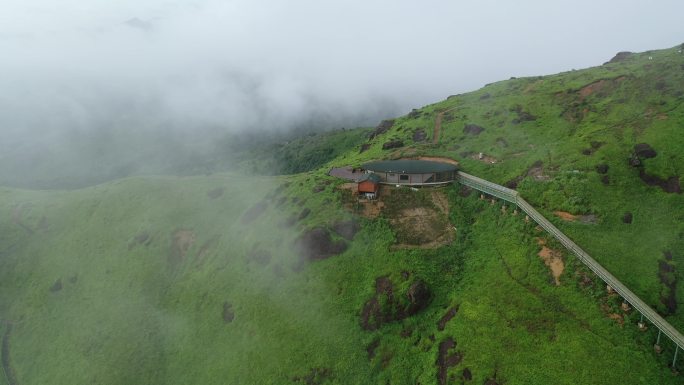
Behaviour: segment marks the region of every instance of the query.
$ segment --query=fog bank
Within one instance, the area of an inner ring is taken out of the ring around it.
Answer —
[[[286,2],[197,0],[188,2],[154,0],[88,1],[9,0],[0,16],[0,136],[0,162],[18,162],[17,157],[45,151],[73,155],[73,137],[119,138],[125,144],[127,136],[185,136],[181,141],[212,141],[215,135],[256,130],[288,130],[298,126],[317,129],[373,124],[383,118],[394,116],[454,94],[476,89],[486,83],[514,76],[540,75],[601,64],[618,51],[663,48],[681,43],[684,28],[678,16],[684,8],[679,1],[562,1],[558,2],[528,1],[505,4],[493,1],[468,2],[350,1],[332,3],[300,0]]]

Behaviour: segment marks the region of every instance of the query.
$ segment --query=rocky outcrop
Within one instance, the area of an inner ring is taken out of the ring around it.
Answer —
[[[414,315],[427,307],[431,301],[432,294],[431,291],[425,282],[421,280],[414,280],[408,287],[405,292],[398,291],[390,278],[386,276],[376,278],[375,286],[375,295],[364,304],[361,311],[361,327],[365,330],[377,330],[384,324],[404,319]]]
[[[371,140],[376,137],[385,133],[394,126],[394,119],[388,119],[390,120],[385,120],[381,121],[375,129],[369,136],[369,140]]]
[[[645,143],[640,143],[634,146],[634,153],[641,159],[646,159],[653,158],[657,156],[657,153],[649,144]]]
[[[403,147],[404,146],[404,142],[400,140],[392,140],[383,144],[382,149],[385,150]]]
[[[342,240],[334,241],[326,228],[317,227],[303,233],[300,237],[295,240],[295,247],[302,255],[305,260],[322,260],[341,253],[345,251],[348,245]]]
[[[626,60],[634,55],[634,53],[627,51],[621,51],[616,54],[612,59],[605,63],[604,64],[604,65],[608,64],[621,62]]]
[[[463,133],[477,136],[478,135],[485,130],[485,128],[477,125],[475,124],[466,124],[463,129]]]

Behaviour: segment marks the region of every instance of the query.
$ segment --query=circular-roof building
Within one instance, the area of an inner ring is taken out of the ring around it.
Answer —
[[[449,163],[423,160],[387,160],[370,162],[362,165],[362,168],[371,173],[377,174],[380,178],[380,183],[388,184],[411,185],[437,185],[450,183],[456,179],[457,166]]]

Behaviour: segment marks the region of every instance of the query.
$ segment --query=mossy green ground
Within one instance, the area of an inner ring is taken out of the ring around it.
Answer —
[[[333,187],[339,182],[324,176],[330,166],[355,165],[373,159],[422,155],[448,156],[460,160],[465,171],[502,184],[525,174],[535,161],[542,161],[547,180],[524,177],[517,186],[523,196],[552,219],[555,209],[598,216],[596,224],[553,222],[648,303],[663,312],[658,266],[664,251],[672,251],[675,278],[684,259],[684,198],[645,184],[627,161],[636,143],[648,142],[659,154],[645,161],[644,171],[664,179],[682,174],[684,57],[673,49],[635,55],[624,62],[541,78],[516,79],[493,84],[475,92],[457,96],[397,119],[391,130],[370,140],[367,152],[351,147],[367,132],[351,130],[321,139],[314,154],[282,155],[290,170],[305,170],[336,156],[332,161],[308,173],[279,177],[218,174],[209,176],[127,178],[75,191],[37,191],[0,188],[0,299],[1,319],[13,325],[9,340],[11,366],[19,384],[272,384],[308,382],[327,384],[437,384],[437,349],[444,338],[453,337],[464,360],[447,371],[457,384],[465,368],[472,372],[475,385],[493,377],[506,384],[661,384],[682,382],[666,368],[672,354],[670,345],[660,357],[651,351],[656,331],[638,332],[634,326],[637,315],[629,315],[623,328],[609,318],[602,306],[617,310],[618,298],[608,298],[600,281],[584,288],[577,273],[583,269],[568,255],[561,286],[551,285],[549,272],[539,258],[534,227],[474,197],[461,197],[456,186],[448,189],[451,223],[458,229],[454,244],[435,250],[392,250],[395,237],[386,219],[361,220],[362,228],[344,253],[324,260],[303,263],[292,241],[307,229],[348,218]],[[375,278],[388,275],[399,285],[402,270],[425,281],[434,293],[429,306],[415,316],[365,332],[360,326],[360,313],[364,303],[375,294]],[[419,128],[431,135],[436,113],[446,110],[439,144],[411,143],[412,132]],[[195,240],[179,260],[173,236],[180,230],[193,234]],[[460,306],[457,315],[439,332],[437,322],[453,304]],[[393,151],[382,150],[383,142],[401,138],[407,146]],[[682,331],[684,324],[681,308],[666,318]],[[486,129],[478,136],[463,133],[464,124],[478,124]],[[242,165],[250,172],[268,162],[257,156]],[[260,202],[266,202],[266,210],[251,221],[245,216]],[[265,262],[249,257],[254,249],[267,250],[272,257]],[[595,165],[608,164],[609,184],[603,184]],[[481,152],[498,159],[495,164],[484,163],[471,156]],[[222,318],[226,302],[235,316],[231,323]],[[634,214],[633,224],[623,224],[621,218],[627,210]],[[378,340],[375,357],[369,360],[366,348]],[[341,143],[345,153],[329,152],[330,143]],[[307,207],[311,215],[287,227]],[[593,83],[597,91],[582,97],[580,91]],[[582,154],[593,142],[604,143],[588,155]],[[684,287],[679,284],[675,297],[684,299]],[[535,116],[535,120],[524,119],[524,112]]]

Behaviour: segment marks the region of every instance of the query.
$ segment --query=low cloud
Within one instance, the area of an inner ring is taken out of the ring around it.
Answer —
[[[144,132],[168,135],[185,135],[212,141],[216,134],[261,130],[286,130],[301,126],[321,129],[374,124],[381,119],[404,113],[414,108],[512,76],[539,75],[600,64],[619,50],[643,50],[677,45],[684,30],[677,17],[684,6],[671,0],[645,4],[636,1],[578,2],[562,1],[551,4],[537,0],[502,5],[495,1],[455,3],[433,0],[425,2],[394,1],[325,3],[308,0],[274,2],[199,0],[185,2],[155,0],[91,1],[10,0],[0,16],[0,132],[0,162],[17,162],[10,154],[52,151],[58,154],[70,151],[73,137],[102,131],[118,137]]]

